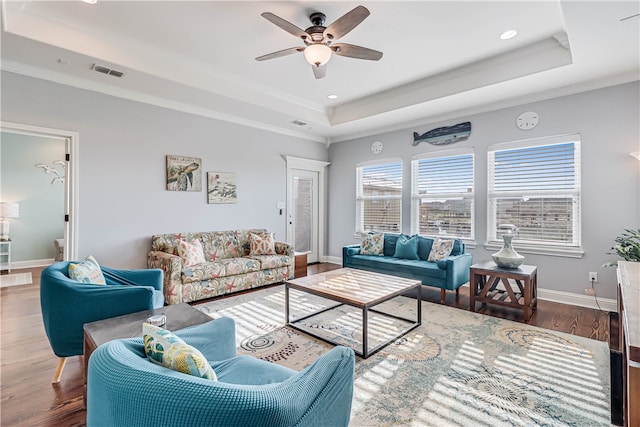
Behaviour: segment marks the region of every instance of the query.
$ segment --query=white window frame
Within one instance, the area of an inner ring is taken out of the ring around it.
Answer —
[[[583,256],[581,228],[582,197],[581,186],[581,141],[580,134],[570,134],[557,136],[532,139],[489,145],[487,155],[487,239],[485,247],[492,250],[501,248],[504,242],[497,237],[496,208],[496,199],[507,197],[565,197],[569,196],[574,199],[572,215],[572,231],[573,241],[565,243],[545,241],[541,242],[522,240],[514,239],[514,246],[519,252],[537,254],[562,256],[566,257],[579,258]],[[511,191],[503,191],[499,192],[495,190],[494,172],[495,164],[495,152],[505,150],[555,145],[568,143],[574,143],[574,189]]]
[[[448,157],[456,157],[470,155],[472,162],[472,173],[473,179],[471,191],[460,192],[454,191],[434,194],[432,198],[441,199],[465,199],[470,200],[470,217],[471,219],[469,236],[461,236],[445,233],[441,235],[434,235],[430,237],[452,237],[461,238],[466,244],[475,245],[475,201],[474,197],[475,191],[475,152],[474,148],[465,148],[440,151],[431,153],[424,153],[412,156],[411,169],[411,234],[418,234],[420,229],[420,208],[422,199],[429,195],[419,193],[419,164],[421,160],[430,159],[444,159]]]
[[[400,163],[400,176],[403,177],[403,163],[401,158],[388,158],[374,161],[360,162],[356,164],[356,216],[355,229],[356,235],[367,233],[372,230],[364,230],[364,209],[365,201],[378,200],[400,200],[400,213],[397,233],[402,233],[402,198],[403,184],[401,181],[400,193],[396,195],[367,196],[363,194],[362,172],[365,167],[390,164]]]

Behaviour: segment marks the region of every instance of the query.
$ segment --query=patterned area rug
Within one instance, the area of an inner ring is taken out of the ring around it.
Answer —
[[[356,358],[352,426],[587,426],[610,425],[610,396],[609,351],[606,343],[517,323],[427,302],[422,302],[422,325],[367,359]],[[213,318],[228,316],[236,319],[238,352],[300,370],[330,349],[331,345],[284,325],[284,286],[279,286],[196,306]],[[353,345],[359,345],[362,333],[360,313],[343,306],[305,320],[306,326],[329,338]],[[310,295],[291,290],[291,315],[296,318],[335,303]],[[399,320],[373,313],[370,317],[370,339],[379,342],[403,326]],[[416,299],[399,297],[378,307],[384,312],[415,319]]]

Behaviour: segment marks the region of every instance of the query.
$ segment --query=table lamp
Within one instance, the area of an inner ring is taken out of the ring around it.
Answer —
[[[0,202],[0,240],[5,241],[10,239],[9,235],[10,225],[8,220],[7,222],[7,218],[19,218],[19,204],[14,202]]]

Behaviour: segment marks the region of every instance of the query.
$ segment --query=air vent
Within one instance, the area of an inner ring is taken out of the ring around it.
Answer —
[[[102,66],[96,64],[92,64],[92,69],[97,72],[113,76],[119,78],[123,77],[124,73],[120,71],[112,69]]]
[[[299,126],[305,126],[308,124],[299,120],[294,120],[292,121],[291,122],[291,123]]]

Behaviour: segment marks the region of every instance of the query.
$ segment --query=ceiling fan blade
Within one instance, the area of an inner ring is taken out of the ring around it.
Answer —
[[[262,61],[277,58],[304,51],[304,47],[292,47],[294,48],[290,48],[274,52],[260,56],[255,58],[255,60],[260,61]]]
[[[328,38],[334,40],[343,36],[352,30],[358,25],[367,17],[370,15],[369,10],[363,6],[358,6],[341,17],[334,22],[325,29],[323,35]]]
[[[376,61],[382,58],[383,53],[375,50],[355,45],[344,43],[339,43],[329,47],[334,51],[334,53],[341,56],[350,57],[359,59],[370,60],[374,60]]]
[[[325,77],[326,75],[326,65],[318,66],[312,65],[313,72],[316,79],[321,79]]]
[[[309,36],[306,32],[295,25],[272,13],[268,12],[263,12],[261,16],[284,30],[297,37],[305,39]]]

